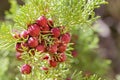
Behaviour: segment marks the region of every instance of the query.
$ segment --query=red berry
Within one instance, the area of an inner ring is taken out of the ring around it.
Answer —
[[[58,28],[54,28],[52,29],[51,30],[51,31],[54,36],[55,37],[59,37],[60,35],[60,29]]]
[[[53,60],[49,60],[49,63],[51,67],[56,67],[57,66],[57,62]]]
[[[29,26],[28,29],[29,35],[33,37],[39,36],[40,32],[40,28],[37,24],[33,24]]]
[[[29,49],[27,43],[17,43],[16,46],[16,51],[21,53],[28,50]]]
[[[60,53],[60,57],[58,58],[60,58],[59,62],[64,62],[66,60],[67,56],[66,57],[65,53]]]
[[[37,51],[44,52],[45,50],[45,46],[40,44],[40,46],[39,44],[36,48]]]
[[[17,60],[22,60],[21,55],[23,53],[17,52],[16,55]]]
[[[38,44],[38,39],[35,37],[30,37],[28,40],[28,46],[31,47],[36,47]]]
[[[32,67],[28,64],[24,64],[21,68],[21,73],[24,74],[30,74],[31,72]]]
[[[63,44],[61,44],[60,46],[59,44],[58,50],[61,54],[62,53],[66,51],[67,45]]]
[[[29,37],[28,32],[29,31],[25,30],[21,32],[20,36],[21,38],[25,38]]]
[[[70,42],[71,38],[70,34],[68,33],[64,34],[63,34],[60,39],[61,39],[62,42],[67,44],[68,43]]]
[[[50,29],[48,25],[44,26],[46,27],[42,27],[41,31],[42,29],[42,33],[49,33],[49,31]]]
[[[57,52],[57,45],[52,45],[50,46],[48,51],[51,53],[53,53]]]
[[[51,19],[48,20],[48,24],[51,28],[54,24],[53,23],[53,20]]]
[[[44,16],[39,17],[36,21],[36,23],[40,26],[45,27],[47,24],[47,18]]]
[[[16,51],[21,53],[24,52],[22,48],[21,43],[17,43],[16,46]]]
[[[43,66],[42,68],[41,66],[41,70],[47,70],[45,71],[50,70],[48,68]]]
[[[77,57],[78,54],[77,51],[73,50],[72,52],[72,56],[75,57]]]
[[[21,43],[21,46],[24,51],[28,51],[29,49],[28,44],[26,43]]]

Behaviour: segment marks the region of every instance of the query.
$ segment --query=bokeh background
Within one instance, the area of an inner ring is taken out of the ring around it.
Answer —
[[[111,78],[111,80],[116,78],[116,79],[120,80],[119,76],[120,72],[120,0],[107,0],[108,2],[108,4],[106,5],[101,5],[101,7],[95,10],[95,12],[97,16],[101,16],[101,18],[97,20],[95,24],[94,23],[93,27],[97,25],[100,25],[94,28],[96,28],[96,33],[99,37],[99,46],[98,50],[99,56],[102,56],[103,58],[110,59],[111,61],[109,74]],[[17,66],[15,64],[17,62],[13,62],[16,60],[14,58],[14,60],[9,58],[5,58],[1,57],[3,58],[0,58],[0,66],[4,67],[7,66],[7,64],[9,67],[6,67],[4,70],[0,70],[4,72],[8,69],[7,68],[10,68],[7,70],[11,70],[5,73],[7,74],[10,75],[11,80],[14,75],[14,74],[11,73],[18,73],[16,69],[15,69]],[[10,6],[10,2],[9,4],[8,0],[0,0],[0,21],[4,21],[5,19],[5,11],[8,10],[9,10]],[[17,0],[18,4],[23,5],[25,4],[20,0]],[[4,55],[5,53],[4,57],[7,56],[8,56],[7,54],[8,53],[10,53],[10,52],[5,51],[7,52],[3,52]],[[8,64],[8,62],[6,61],[12,62],[10,63],[16,66],[13,66],[15,67],[10,66]],[[15,55],[13,54],[12,53],[9,57],[13,57]],[[3,75],[4,73],[1,73],[0,71],[0,75]],[[3,80],[9,80],[7,79],[9,78],[5,79]],[[3,62],[5,62],[4,64],[3,66]],[[12,52],[14,51],[11,51],[11,54]],[[2,54],[2,51],[1,52]]]

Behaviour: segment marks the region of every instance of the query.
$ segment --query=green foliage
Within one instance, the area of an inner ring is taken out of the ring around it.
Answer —
[[[14,27],[11,28],[18,28],[16,29],[22,28],[26,28],[28,24],[33,23],[34,23],[35,20],[41,15],[45,15],[49,18],[52,18],[54,20],[55,24],[55,26],[62,25],[66,26],[67,27],[72,29],[76,25],[84,25],[82,24],[90,25],[96,18],[93,10],[98,7],[99,7],[100,4],[107,3],[103,0],[93,0],[95,1],[91,0],[87,1],[88,0],[60,0],[62,1],[54,0],[45,0],[47,1],[39,0],[29,0],[27,4],[24,6],[22,6],[18,11],[17,9],[19,8],[16,1],[15,0],[11,0],[10,3],[12,4],[11,8],[9,12],[6,13],[10,13],[15,15],[11,17],[15,18],[14,19],[15,23]],[[2,41],[9,39],[6,37],[2,38],[1,36],[1,41],[3,45],[4,44],[7,42],[5,41],[5,43],[3,42]],[[6,45],[10,44],[10,41],[6,44]],[[4,34],[0,32],[1,35]],[[10,16],[7,17],[10,18]],[[10,32],[9,30],[8,32]]]
[[[1,64],[0,69],[0,80],[6,80],[4,78],[5,72],[6,72],[8,68],[9,60],[8,58],[0,58],[0,66]],[[4,61],[4,65],[3,63]]]
[[[79,28],[81,29],[77,28],[74,28],[74,29],[72,33],[73,33],[73,37],[72,42],[75,43],[74,49],[78,52],[78,56],[74,58],[74,62],[73,65],[75,65],[71,68],[74,70],[75,69],[81,70],[85,72],[90,72],[92,74],[96,73],[97,74],[100,76],[101,76],[105,75],[107,71],[109,68],[108,69],[110,62],[111,64],[110,60],[108,60],[101,58],[97,51],[98,45],[97,45],[99,40],[97,36],[92,29],[88,28],[86,27],[88,26],[84,26],[84,27]]]
[[[52,18],[54,20],[55,24],[55,26],[63,25],[69,28],[71,28],[77,24],[81,25],[86,24],[88,25],[92,23],[96,18],[93,10],[96,8],[98,8],[100,4],[102,4],[106,2],[103,0],[45,0],[47,1],[41,0],[29,0],[27,4],[24,6],[22,6],[16,15],[16,16],[14,20],[20,27],[22,27],[26,28],[28,24],[33,23],[34,23],[35,20],[39,17],[41,16],[39,15],[45,15],[49,18]]]
[[[16,0],[9,0],[10,5],[11,3],[9,11],[7,11],[5,12],[6,16],[5,17],[7,20],[10,19],[12,20],[15,15],[16,14],[18,9],[19,9],[19,6]]]
[[[14,54],[12,47],[10,50],[10,48],[6,50],[3,50],[5,49],[0,50],[0,66],[1,64],[0,69],[0,80],[15,80],[15,76],[19,75],[18,74],[18,70],[17,67],[18,63],[17,65],[18,61],[17,63],[15,56],[15,52]]]
[[[6,49],[11,46],[15,44],[15,40],[12,35],[11,25],[10,25],[3,23],[0,28],[0,49]]]
[[[83,76],[83,75],[82,71],[78,72],[76,71],[71,75],[71,79],[74,80],[104,80],[102,79],[96,75],[87,76]]]

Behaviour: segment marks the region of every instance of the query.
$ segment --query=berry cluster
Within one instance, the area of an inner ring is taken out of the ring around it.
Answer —
[[[28,25],[27,30],[22,31],[20,34],[15,34],[14,37],[15,38],[17,39],[16,48],[16,52],[17,50],[16,56],[18,60],[23,60],[22,55],[26,55],[22,53],[27,52],[30,56],[34,56],[36,53],[37,52],[41,54],[48,54],[42,58],[45,60],[47,60],[50,67],[56,67],[58,63],[63,62],[66,60],[66,56],[65,52],[67,47],[67,44],[70,42],[71,38],[70,34],[67,32],[65,32],[65,27],[61,26],[57,27],[55,27],[53,21],[50,19],[48,19],[44,16],[42,16],[38,18],[35,22],[35,23]],[[21,72],[24,74],[29,74],[31,71],[32,67],[28,64],[24,64],[21,68]],[[48,68],[44,67],[40,68],[43,70],[48,70]]]

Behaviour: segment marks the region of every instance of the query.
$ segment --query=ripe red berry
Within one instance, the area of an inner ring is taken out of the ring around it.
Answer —
[[[44,52],[45,50],[45,46],[41,44],[37,46],[36,49],[37,51]]]
[[[27,43],[17,43],[16,46],[16,51],[21,53],[25,51],[28,51],[29,47],[28,47]]]
[[[48,20],[48,24],[50,27],[54,26],[53,21],[54,20],[50,19]]]
[[[67,45],[65,44],[60,44],[58,48],[58,51],[61,53],[65,52],[67,47]]]
[[[22,44],[21,42],[21,46],[24,51],[28,51],[29,49],[28,44],[23,42]]]
[[[58,48],[57,50],[57,45],[51,45],[48,50],[50,53],[54,53],[57,52]]]
[[[49,63],[51,67],[56,67],[57,66],[57,62],[53,60],[49,60]]]
[[[40,26],[45,27],[47,24],[47,18],[44,16],[39,17],[36,21],[36,23]]]
[[[28,40],[28,46],[32,48],[37,46],[38,44],[38,39],[35,37],[30,37]]]
[[[32,67],[28,64],[24,64],[21,68],[21,73],[24,74],[30,74],[31,72]]]
[[[68,43],[70,42],[71,38],[70,34],[68,33],[64,34],[63,34],[60,39],[61,39],[62,42],[67,44]]]
[[[66,60],[67,56],[66,57],[65,53],[60,53],[59,60],[60,58],[59,62],[64,62]]]
[[[22,48],[21,43],[17,43],[16,46],[16,51],[21,53],[24,52]]]
[[[44,33],[49,33],[50,28],[47,24],[46,26],[41,28],[43,34]]]
[[[54,28],[52,29],[51,30],[51,31],[54,36],[55,37],[59,37],[60,35],[60,29],[58,28]]]
[[[75,57],[77,57],[78,54],[77,51],[73,50],[72,52],[72,56]]]
[[[29,26],[28,29],[29,35],[33,37],[39,36],[40,32],[40,28],[37,24],[33,24]]]
[[[28,38],[29,37],[28,32],[29,31],[25,30],[21,32],[20,37],[23,38]]]
[[[22,60],[21,55],[23,53],[17,52],[16,55],[17,60]]]

